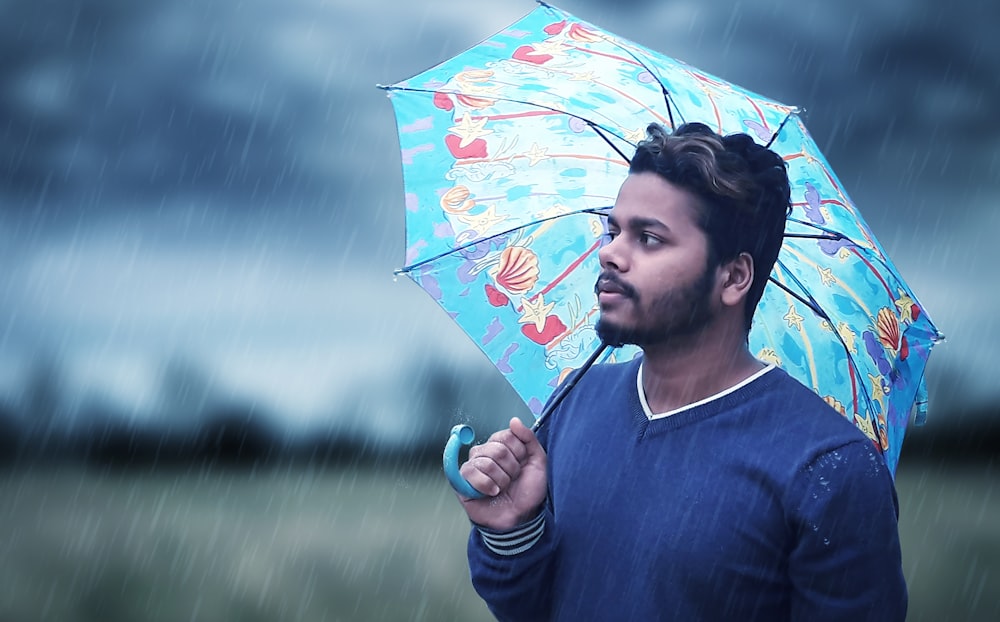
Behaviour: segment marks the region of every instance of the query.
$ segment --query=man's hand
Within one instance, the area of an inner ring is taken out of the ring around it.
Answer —
[[[547,494],[547,467],[546,454],[532,431],[515,417],[510,423],[509,429],[496,432],[483,444],[470,448],[468,461],[461,466],[460,473],[474,488],[487,496],[480,499],[470,499],[458,495],[470,519],[476,524],[500,531],[506,531],[535,517],[541,510]]]

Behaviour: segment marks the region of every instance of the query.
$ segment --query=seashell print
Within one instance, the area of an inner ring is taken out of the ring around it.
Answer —
[[[570,25],[568,37],[576,41],[588,43],[603,41],[605,38],[598,34],[578,24],[575,23]]]
[[[494,71],[481,69],[468,69],[455,74],[455,80],[462,84],[466,84],[482,82],[490,80],[494,75]]]
[[[482,109],[487,108],[495,104],[497,100],[495,99],[464,94],[458,94],[457,98],[459,102],[470,108],[477,109]]]
[[[824,401],[828,404],[843,416],[846,416],[846,410],[844,406],[841,402],[831,395],[823,396]]]
[[[462,185],[456,185],[443,194],[440,200],[441,207],[445,212],[453,214],[464,214],[471,210],[476,204],[471,198],[471,194],[468,188]]]
[[[539,277],[538,258],[534,252],[524,247],[518,246],[511,246],[504,249],[501,254],[495,278],[497,284],[513,294],[522,294],[530,290],[537,282]]]
[[[898,352],[900,345],[900,333],[898,320],[895,314],[886,306],[878,312],[876,320],[876,327],[880,343],[893,353]]]

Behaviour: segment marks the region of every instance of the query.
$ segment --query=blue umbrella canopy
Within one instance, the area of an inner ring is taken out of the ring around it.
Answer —
[[[608,32],[542,2],[534,11],[480,44],[412,78],[386,88],[396,113],[403,168],[406,216],[406,264],[400,270],[428,292],[492,361],[537,417],[554,389],[601,345],[594,329],[599,311],[593,289],[599,270],[597,253],[606,230],[605,218],[628,171],[628,160],[650,121],[671,127],[699,120],[722,134],[745,132],[781,155],[788,165],[793,204],[780,254],[749,333],[751,351],[762,360],[778,364],[856,424],[879,447],[894,473],[908,419],[926,415],[924,369],[931,349],[941,335],[866,224],[792,106],[771,100]],[[638,351],[630,346],[604,355],[611,360],[631,359]]]

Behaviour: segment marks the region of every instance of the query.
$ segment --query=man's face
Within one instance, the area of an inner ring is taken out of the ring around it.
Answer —
[[[623,184],[609,218],[610,241],[599,251],[602,272],[596,286],[601,315],[597,327],[598,335],[610,345],[635,344],[641,346],[654,345],[696,333],[708,323],[713,314],[711,297],[715,284],[716,269],[709,265],[708,238],[696,223],[696,198],[688,192],[670,183],[653,172],[630,174]]]

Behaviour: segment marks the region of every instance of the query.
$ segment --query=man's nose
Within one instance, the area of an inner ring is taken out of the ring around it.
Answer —
[[[622,271],[626,268],[626,264],[620,249],[619,241],[621,237],[620,235],[608,241],[599,249],[598,254],[600,264],[603,269],[612,269],[618,271]]]

